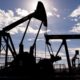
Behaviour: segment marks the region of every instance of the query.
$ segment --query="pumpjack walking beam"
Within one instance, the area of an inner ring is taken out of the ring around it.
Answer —
[[[2,29],[4,30],[1,31],[6,32],[12,29],[18,25],[26,21],[32,19],[30,18],[35,18],[40,20],[40,22],[41,20],[45,27],[46,26],[47,28],[47,18],[45,9],[43,4],[41,4],[43,3],[39,1],[36,9],[34,12],[24,17],[13,23],[9,25]]]

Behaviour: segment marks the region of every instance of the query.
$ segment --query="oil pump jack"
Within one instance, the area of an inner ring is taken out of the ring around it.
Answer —
[[[1,54],[1,50],[2,38],[3,38],[6,45],[5,56],[6,54],[5,62],[5,66],[9,65],[8,64],[7,62],[8,56],[7,58],[8,54],[8,51],[9,49],[14,59],[13,62],[15,65],[14,61],[15,63],[16,57],[16,56],[21,55],[21,54],[26,52],[24,52],[23,41],[24,40],[25,36],[26,33],[31,20],[31,18],[35,18],[41,21],[41,23],[37,34],[33,44],[30,48],[30,50],[29,54],[32,55],[33,58],[33,52],[35,47],[36,49],[36,41],[38,37],[42,24],[47,28],[47,18],[45,9],[43,4],[41,4],[43,3],[39,1],[37,7],[35,11],[27,16],[26,16],[19,20],[9,25],[2,29],[4,30],[0,31],[1,35],[0,33],[0,52]],[[13,43],[9,33],[7,32],[12,29],[18,25],[26,21],[27,20],[28,20],[28,24],[27,25],[24,33],[21,41],[19,45],[19,53],[18,55],[16,51]],[[4,48],[3,44],[2,47]]]

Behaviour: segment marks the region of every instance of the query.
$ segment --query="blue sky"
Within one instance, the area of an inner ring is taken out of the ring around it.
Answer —
[[[42,1],[46,9],[47,16],[48,22],[48,34],[80,34],[80,0],[40,0],[41,1]],[[0,3],[0,30],[2,30],[2,28],[8,25],[25,16],[33,12],[36,8],[36,6],[39,0],[5,0],[1,0]],[[30,46],[33,44],[34,40],[35,37],[40,24],[40,21],[36,20],[37,19],[32,19],[27,33],[26,32],[26,36],[23,45],[24,43],[25,49],[25,50],[29,50]],[[14,45],[17,50],[19,49],[19,44],[24,32],[25,28],[27,24],[27,21],[22,24],[9,31],[9,33],[10,33],[13,40]],[[45,49],[45,40],[44,35],[45,29],[44,31],[44,27],[43,25],[39,36],[39,37],[37,41],[37,49],[38,53],[44,53]],[[71,58],[74,54],[76,49],[77,50],[80,50],[80,44],[79,40],[69,40],[68,42]],[[56,48],[60,47],[57,45],[60,44],[61,41],[59,40],[53,40],[51,41],[54,52],[55,54],[57,50]],[[61,50],[61,56],[62,54],[65,60],[65,58],[64,49]],[[40,54],[37,55],[41,56]],[[43,54],[42,56],[44,56]]]

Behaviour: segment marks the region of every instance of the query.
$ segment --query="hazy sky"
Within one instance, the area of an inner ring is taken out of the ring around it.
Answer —
[[[0,0],[0,30],[2,30],[2,28],[8,25],[25,16],[33,12],[36,8],[38,1],[42,1],[45,7],[47,15],[48,23],[48,34],[80,34],[80,0]],[[37,19],[32,19],[30,25],[26,34],[26,36],[24,42],[25,50],[29,50],[30,47],[33,43],[40,24],[40,21],[35,20]],[[19,48],[19,44],[25,30],[27,23],[27,21],[22,24],[9,31],[12,37],[13,41],[14,44],[16,49],[18,50]],[[45,41],[44,34],[45,30],[43,25],[39,36],[39,37],[37,41],[37,48],[38,52],[43,53],[45,50]],[[70,57],[74,56],[75,50],[80,50],[80,41],[78,40],[69,40],[67,41],[69,46]],[[54,53],[56,53],[57,49],[57,47],[58,49],[61,41],[61,40],[53,40],[51,41]],[[63,47],[60,54],[65,60],[65,52]],[[42,55],[38,54],[36,55],[40,55],[40,56]]]

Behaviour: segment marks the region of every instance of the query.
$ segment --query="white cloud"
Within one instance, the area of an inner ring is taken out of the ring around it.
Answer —
[[[16,12],[19,16],[23,16],[21,17],[28,15],[29,14],[27,10],[24,10],[20,8],[18,8],[17,10],[16,8]]]
[[[76,24],[74,24],[74,25],[70,31],[71,32],[76,33],[80,33],[80,21],[79,23],[80,17],[80,6],[79,6],[74,10],[73,11],[70,15],[70,16],[72,19],[71,20],[76,22]]]
[[[55,16],[58,18],[60,18],[60,15],[58,14]]]
[[[13,35],[19,32],[17,30],[16,28],[13,29],[8,32]]]
[[[77,22],[79,20],[75,18],[74,21]]]
[[[34,39],[35,38],[32,38],[28,39],[28,41],[33,41]],[[44,39],[37,39],[37,41],[44,41]]]
[[[48,11],[47,14],[48,17],[50,17],[54,16],[58,18],[60,18],[60,14],[58,13],[58,9],[54,7],[52,10],[53,11]]]
[[[80,23],[76,23],[78,24],[75,24],[73,28],[69,31],[71,32],[78,33],[80,33]]]
[[[60,39],[54,39],[50,40],[50,42],[62,42],[62,40]],[[68,42],[72,40],[67,40]]]
[[[74,10],[73,10],[69,16],[70,17],[72,21],[76,22],[80,21],[80,5]]]
[[[60,15],[58,13],[54,12],[53,13],[51,12],[47,12],[47,16],[50,17],[54,16],[58,18],[60,18]]]
[[[49,17],[53,16],[52,12],[47,12],[47,16]]]
[[[58,9],[54,7],[53,6],[53,11],[56,12],[58,12]]]
[[[52,42],[62,42],[62,40],[58,40],[54,39],[55,40],[49,40]]]
[[[77,6],[79,7],[75,9],[70,15],[70,17],[76,17],[80,16],[80,6]]]
[[[58,18],[60,18],[60,14],[58,13],[58,9],[54,7],[53,10],[53,15],[57,17]]]
[[[12,10],[8,10],[6,13],[5,11],[0,9],[0,29],[1,29],[5,26],[6,26],[12,22],[13,20],[14,14]]]
[[[6,26],[10,24],[19,19],[21,18],[17,16],[14,16],[14,12],[11,10],[9,10],[5,12],[5,11],[0,9],[0,29],[1,29]]]
[[[35,38],[32,38],[28,39],[28,41],[33,41],[34,39]]]
[[[31,27],[28,28],[28,33],[37,34],[38,30],[39,29],[34,29]],[[47,31],[43,30],[40,30],[40,33],[38,34],[43,34]],[[50,30],[47,30],[48,33]]]
[[[10,31],[11,34],[15,34],[18,33],[19,30],[21,32],[24,33],[26,27],[22,27],[26,25],[23,24],[23,26],[21,25],[11,30]],[[39,29],[34,29],[30,26],[29,25],[27,32],[28,33],[33,34],[37,34],[38,30]],[[45,30],[40,30],[40,33],[38,34],[44,34],[45,32]]]
[[[73,21],[78,22],[79,19],[77,18],[72,19],[70,20]]]
[[[33,33],[35,34],[39,31],[36,29],[34,29],[31,27],[28,28],[28,33]]]
[[[67,17],[63,17],[64,21],[66,18]]]

